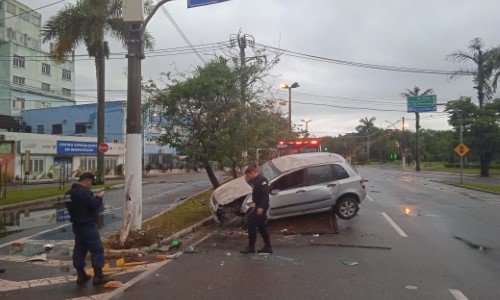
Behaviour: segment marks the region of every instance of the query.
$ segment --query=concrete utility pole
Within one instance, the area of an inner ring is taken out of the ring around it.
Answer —
[[[141,96],[141,61],[144,57],[144,35],[147,24],[160,7],[171,0],[164,0],[158,1],[145,20],[144,17],[144,5],[143,0],[123,0],[123,20],[128,24],[129,30],[129,37],[127,41],[128,49],[128,73],[126,139],[126,180],[125,184],[126,192],[126,196],[124,208],[124,219],[120,236],[120,244],[124,244],[130,230],[140,230],[142,227],[142,180],[141,151],[142,139]]]
[[[420,116],[418,112],[415,112],[416,120],[416,160],[415,158],[416,166],[416,171],[421,171],[420,163],[419,146],[419,134],[420,124],[419,126],[420,120]]]
[[[402,145],[403,149],[402,154],[402,167],[403,169],[406,168],[406,146],[407,148],[405,137],[405,119],[406,118],[402,117]]]

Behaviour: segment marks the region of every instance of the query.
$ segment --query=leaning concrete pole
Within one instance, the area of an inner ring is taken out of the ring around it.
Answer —
[[[126,191],[124,209],[124,219],[122,229],[120,235],[120,244],[123,245],[127,238],[130,230],[140,230],[142,227],[142,180],[141,151],[142,139],[141,96],[141,61],[144,57],[142,32],[144,16],[144,5],[142,0],[125,0],[123,3],[123,12],[124,20],[127,24],[129,29],[129,36],[127,41],[128,49],[128,75],[127,98],[127,110],[126,133],[125,189]]]

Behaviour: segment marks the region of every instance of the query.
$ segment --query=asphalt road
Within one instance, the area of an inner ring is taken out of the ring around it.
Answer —
[[[247,242],[244,228],[237,223],[214,233],[196,247],[197,253],[182,255],[176,259],[147,265],[144,269],[116,274],[115,278],[125,283],[128,288],[115,290],[87,285],[78,288],[74,282],[75,278],[68,258],[51,257],[46,263],[34,264],[14,261],[20,259],[18,253],[0,254],[0,264],[8,271],[0,276],[0,298],[41,299],[86,299],[92,295],[98,299],[166,299],[406,299],[497,299],[500,294],[500,209],[500,196],[437,183],[436,178],[448,178],[446,174],[427,174],[369,167],[359,169],[367,180],[368,197],[362,204],[359,216],[349,221],[338,220],[340,234],[300,235],[273,234],[272,239],[275,252],[272,256],[243,255],[238,252]],[[183,181],[183,177],[173,177],[167,180],[158,178],[144,187],[145,208],[151,206],[151,214],[162,205],[168,205],[183,197],[184,190],[180,185],[191,185],[190,192],[202,185],[206,177],[195,175],[189,183]],[[118,219],[123,192],[106,193],[110,214],[116,209],[115,222],[120,223]],[[105,226],[112,226],[113,222],[105,218]],[[185,239],[181,251],[190,245]],[[69,232],[52,233],[57,237]],[[48,255],[57,255],[55,249]]]
[[[362,205],[359,216],[349,221],[339,220],[340,233],[336,235],[300,235],[294,236],[272,235],[275,253],[271,256],[241,255],[237,250],[245,245],[246,238],[241,229],[236,226],[225,228],[199,245],[197,254],[185,254],[156,270],[122,293],[117,294],[113,299],[136,299],[140,297],[151,299],[396,299],[498,299],[500,294],[500,213],[500,196],[436,183],[430,175],[373,168],[359,168],[367,181],[368,197]]]
[[[203,171],[199,173],[177,174],[164,174],[157,176],[145,178],[143,186],[143,220],[151,217],[184,199],[208,188],[211,186],[207,176]],[[60,256],[67,256],[67,248],[72,246],[74,238],[69,221],[64,223],[37,227],[26,230],[0,238],[0,255],[12,254],[12,248],[10,245],[12,241],[23,240],[24,245],[32,243],[37,247],[24,247],[25,253],[20,254],[28,256],[39,252],[41,245],[48,243],[52,243],[65,248],[61,255],[58,251],[52,252],[53,258],[64,259]],[[101,236],[104,238],[114,234],[121,228],[123,217],[123,205],[125,197],[125,191],[123,187],[107,190],[104,197],[105,210],[103,214],[103,225],[100,229]]]

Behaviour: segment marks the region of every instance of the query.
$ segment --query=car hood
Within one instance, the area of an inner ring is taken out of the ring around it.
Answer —
[[[230,203],[239,198],[247,195],[252,193],[252,189],[250,185],[246,181],[244,176],[240,177],[232,180],[224,184],[218,188],[213,192],[213,196],[219,205],[225,205]]]

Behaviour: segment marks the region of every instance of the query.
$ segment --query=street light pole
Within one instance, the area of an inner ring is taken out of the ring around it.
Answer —
[[[295,82],[293,84],[289,86],[289,85],[285,83],[282,83],[281,82],[280,87],[284,89],[288,89],[289,98],[288,101],[289,106],[288,109],[288,118],[290,131],[292,131],[292,123],[291,116],[292,112],[291,105],[292,101],[291,100],[292,98],[291,93],[291,89],[300,87],[299,83]]]
[[[406,118],[402,117],[402,143],[403,147],[402,156],[402,168],[405,169],[406,167],[406,148],[405,131],[405,119]]]

